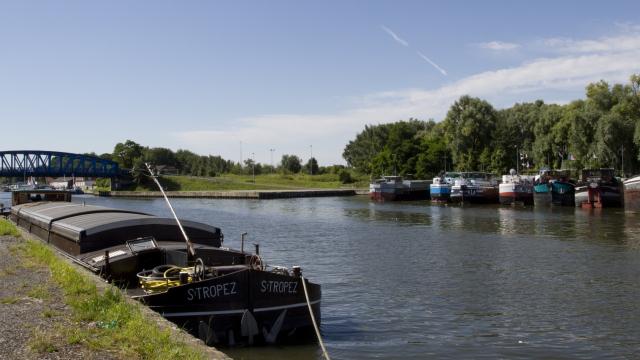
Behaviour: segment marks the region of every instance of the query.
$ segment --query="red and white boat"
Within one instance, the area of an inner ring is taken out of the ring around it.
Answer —
[[[502,181],[499,186],[499,202],[504,205],[509,205],[517,203],[521,203],[525,205],[533,205],[533,198],[534,176],[519,175],[514,169],[511,169],[509,175],[502,175]]]

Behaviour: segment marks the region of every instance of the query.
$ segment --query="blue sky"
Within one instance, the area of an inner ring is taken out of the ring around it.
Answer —
[[[560,103],[583,97],[585,84],[602,79],[611,83],[626,82],[631,74],[640,72],[640,1],[589,2],[585,1],[467,1],[184,1],[111,1],[107,2],[63,1],[56,2],[0,1],[0,88],[1,150],[40,149],[76,152],[111,152],[115,143],[130,139],[145,145],[189,149],[198,153],[218,155],[237,161],[254,153],[257,161],[270,163],[270,149],[275,149],[275,160],[283,154],[295,154],[307,159],[311,150],[321,165],[345,162],[341,157],[345,144],[367,125],[412,118],[442,120],[452,102],[464,94],[485,98],[498,108],[536,99]]]

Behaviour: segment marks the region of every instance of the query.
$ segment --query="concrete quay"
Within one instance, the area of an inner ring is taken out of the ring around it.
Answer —
[[[353,196],[362,193],[354,189],[304,189],[302,190],[246,190],[224,191],[166,191],[167,196],[171,198],[208,198],[231,199],[282,199],[287,198],[320,197]],[[108,192],[99,192],[98,196],[125,197],[149,198],[162,197],[161,191],[110,191]]]

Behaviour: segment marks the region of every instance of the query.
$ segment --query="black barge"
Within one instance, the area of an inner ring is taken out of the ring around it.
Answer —
[[[163,218],[139,212],[65,202],[42,202],[17,205],[12,208],[10,217],[17,225],[56,247],[65,255],[84,267],[127,290],[130,295],[211,345],[216,344],[226,345],[295,342],[305,342],[312,339],[313,328],[309,305],[313,310],[316,322],[320,322],[321,287],[303,278],[299,267],[267,267],[257,250],[252,253],[222,247],[223,235],[220,229],[206,224],[182,220],[182,226],[191,240],[193,253],[186,246],[180,229],[173,218]],[[308,291],[309,301],[305,297],[303,280]]]

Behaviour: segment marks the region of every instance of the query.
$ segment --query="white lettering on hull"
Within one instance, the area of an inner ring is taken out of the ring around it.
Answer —
[[[231,282],[227,283],[219,284],[203,287],[199,287],[191,288],[187,290],[187,301],[210,299],[224,296],[228,296],[237,294],[236,285],[238,284],[235,282]]]
[[[260,292],[264,293],[287,294],[297,294],[297,288],[298,282],[278,281],[272,281],[262,280],[261,285]]]

